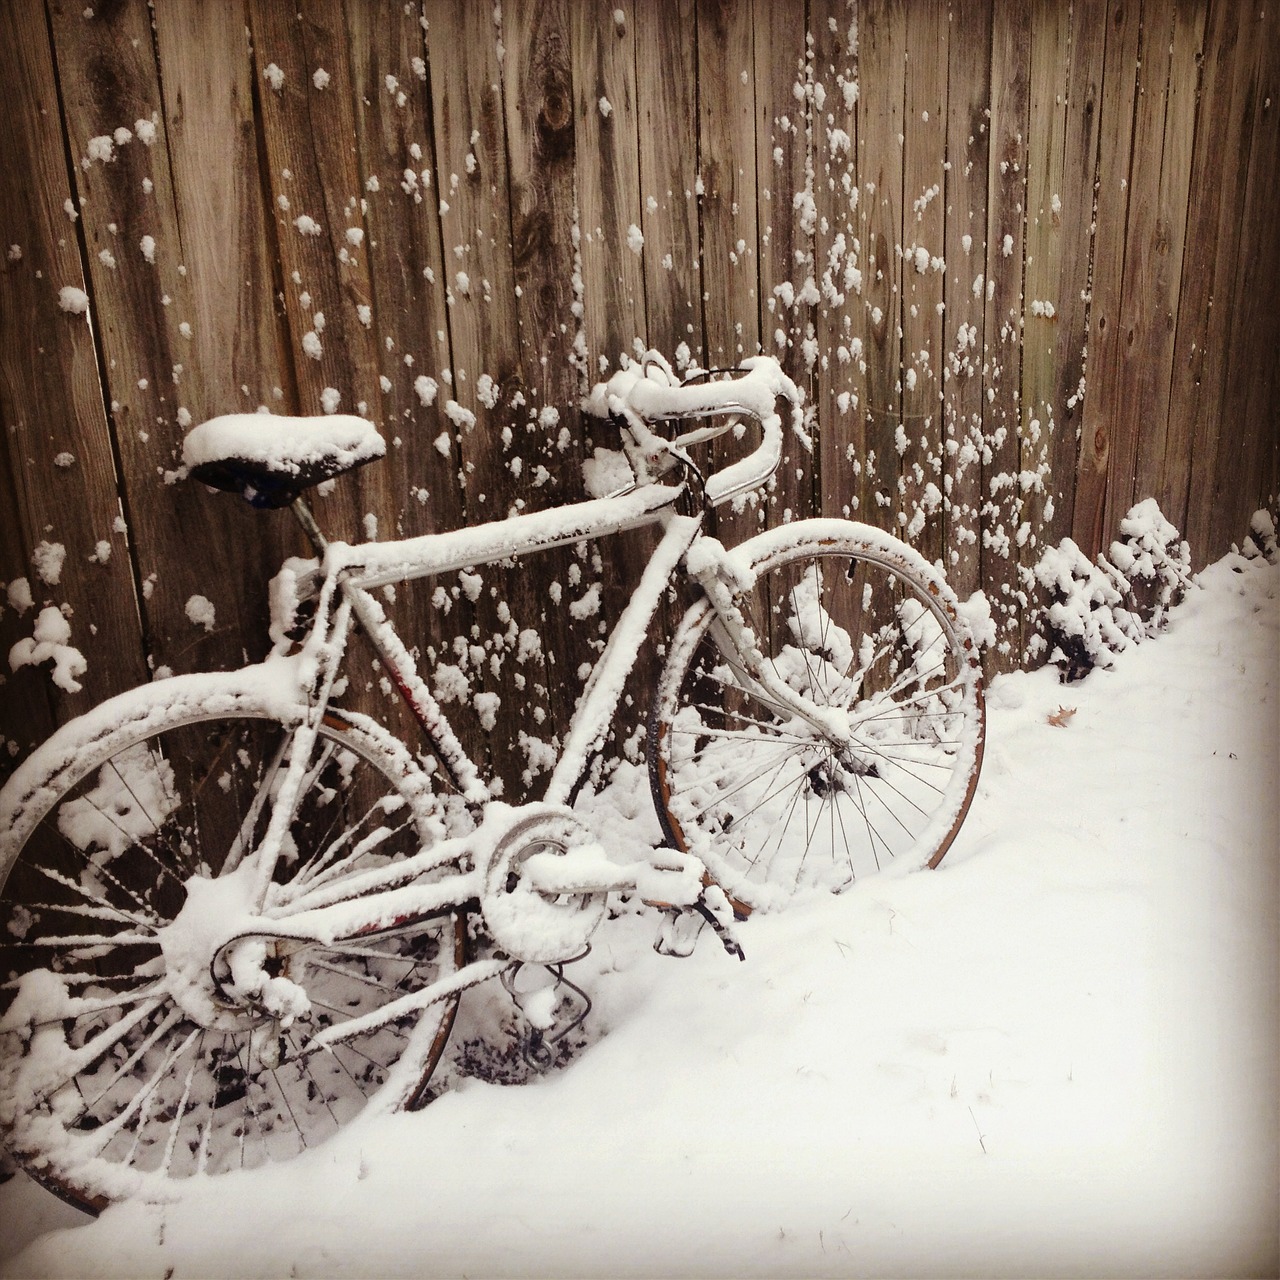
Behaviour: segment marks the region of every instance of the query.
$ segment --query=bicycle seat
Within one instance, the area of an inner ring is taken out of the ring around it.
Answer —
[[[243,413],[218,416],[192,429],[184,439],[183,460],[192,478],[218,489],[238,493],[259,509],[288,506],[303,490],[382,457],[386,450],[385,442],[372,423],[352,415],[297,416]]]

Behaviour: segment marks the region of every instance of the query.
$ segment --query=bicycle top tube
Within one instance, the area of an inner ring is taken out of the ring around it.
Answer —
[[[331,543],[326,550],[325,573],[343,572],[347,584],[366,590],[383,585],[459,570],[616,533],[661,521],[683,494],[685,485],[647,484],[614,496],[589,500],[481,524],[394,541],[358,544]]]

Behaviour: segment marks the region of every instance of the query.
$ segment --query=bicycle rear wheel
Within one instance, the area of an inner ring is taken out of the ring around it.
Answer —
[[[831,740],[777,702],[749,676],[708,600],[693,605],[677,630],[652,704],[648,740],[651,786],[660,822],[669,843],[699,856],[718,883],[741,908],[779,907],[803,887],[842,891],[858,878],[890,867],[936,866],[952,843],[972,800],[981,763],[985,720],[979,660],[950,590],[923,557],[880,531],[848,521],[798,522],[758,536],[742,546],[756,573],[755,586],[735,598],[776,678],[811,701],[848,715],[848,743]]]
[[[235,684],[233,676],[169,680],[110,702],[59,732],[15,778],[0,803],[9,831],[0,841],[0,978],[0,1130],[17,1161],[54,1191],[89,1211],[127,1195],[163,1196],[173,1179],[249,1167],[299,1154],[353,1119],[375,1094],[389,1106],[417,1101],[445,1046],[456,998],[306,1057],[296,1052],[308,1034],[362,1015],[456,970],[463,961],[464,924],[455,912],[415,921],[352,942],[269,948],[263,968],[293,985],[294,1005],[277,1014],[231,1001],[193,979],[174,920],[198,895],[218,912],[235,910],[234,869],[267,828],[275,790],[306,712]],[[272,891],[277,900],[416,852],[438,836],[428,787],[407,753],[375,724],[332,711],[320,729]]]

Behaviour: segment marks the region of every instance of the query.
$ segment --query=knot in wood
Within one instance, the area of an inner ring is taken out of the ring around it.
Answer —
[[[557,87],[552,87],[544,94],[538,117],[538,129],[544,133],[558,133],[567,129],[571,121],[570,97]]]

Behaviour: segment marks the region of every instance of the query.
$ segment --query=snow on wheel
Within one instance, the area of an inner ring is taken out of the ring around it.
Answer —
[[[847,715],[848,733],[823,733],[772,697],[745,670],[707,600],[693,605],[677,630],[653,703],[648,731],[651,783],[660,821],[670,844],[697,855],[728,894],[746,908],[780,907],[801,888],[844,889],[858,878],[891,867],[936,866],[948,849],[971,803],[981,763],[985,718],[978,655],[949,589],[923,558],[876,529],[844,521],[814,520],[784,526],[742,544],[734,558],[749,558],[756,584],[735,598],[774,676],[804,698]]]
[[[306,710],[270,696],[236,675],[172,679],[115,699],[65,728],[16,774],[0,800],[0,980],[0,1133],[18,1162],[57,1193],[90,1210],[128,1195],[164,1196],[172,1179],[249,1167],[299,1154],[354,1118],[376,1093],[380,1105],[413,1105],[444,1048],[457,998],[307,1056],[297,1051],[312,1033],[372,1012],[398,996],[455,971],[462,961],[463,921],[450,913],[332,945],[275,943],[259,958],[272,991],[241,1000],[211,981],[200,934],[247,908],[242,873],[269,820],[275,788]],[[439,835],[426,782],[403,749],[371,722],[329,711],[311,753],[304,796],[296,809],[267,905],[278,913],[303,892],[414,853]]]

